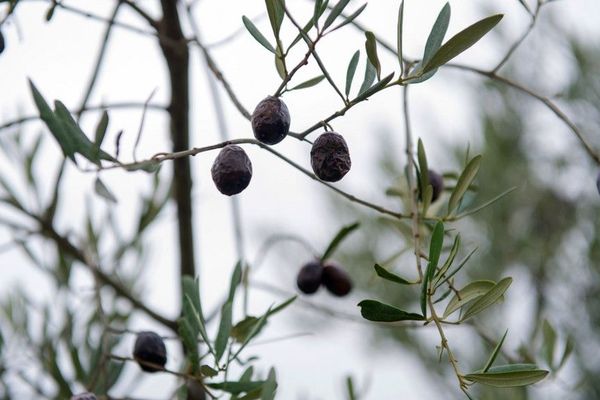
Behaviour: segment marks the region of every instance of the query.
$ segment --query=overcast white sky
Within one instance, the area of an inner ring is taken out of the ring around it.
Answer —
[[[414,369],[410,354],[388,345],[379,350],[370,346],[370,329],[360,324],[337,321],[310,313],[295,304],[289,312],[273,320],[263,339],[310,331],[315,324],[328,326],[314,335],[252,348],[251,353],[260,355],[263,371],[273,364],[278,370],[280,399],[343,399],[342,382],[347,373],[356,377],[359,385],[370,380],[369,389],[364,399],[439,398],[433,376]],[[69,107],[77,107],[87,84],[105,25],[58,9],[50,24],[43,21],[48,4],[42,1],[23,1],[17,14],[17,23],[3,27],[7,48],[0,58],[0,122],[35,113],[26,80],[31,78],[48,100],[59,99]],[[293,233],[303,236],[317,248],[323,248],[338,228],[349,221],[328,222],[324,188],[260,149],[247,147],[255,172],[249,188],[240,195],[248,255],[252,261],[262,240],[270,233]],[[236,257],[230,218],[230,201],[213,187],[209,170],[216,153],[206,153],[192,159],[197,251],[202,278],[203,300],[211,310],[224,293]],[[369,200],[382,190],[374,181],[376,141],[388,140],[403,161],[403,124],[399,90],[390,90],[351,110],[345,118],[334,121],[333,127],[347,137],[354,168],[338,186]],[[155,102],[166,104],[169,94],[164,65],[155,38],[115,28],[107,58],[89,104],[144,100],[156,88]],[[428,145],[430,157],[444,167],[452,161],[437,144],[452,140],[478,142],[472,111],[475,106],[461,73],[442,71],[437,77],[413,89],[413,109],[415,131]],[[214,49],[212,54],[248,110],[279,85],[272,55],[258,45],[246,31],[225,46]],[[148,303],[173,316],[178,308],[175,247],[175,210],[170,206],[150,234],[151,256],[143,275]],[[202,0],[194,10],[206,44],[216,42],[242,27],[241,16],[255,17],[264,13],[263,1],[230,1]],[[517,38],[529,21],[516,0],[474,1],[452,1],[452,16],[448,37],[481,17],[498,12],[507,13],[499,28],[505,37]],[[192,96],[192,146],[202,146],[220,141],[205,71],[198,52],[193,48],[191,74]],[[322,82],[317,88],[285,94],[284,99],[291,111],[292,130],[299,132],[342,106],[330,87]],[[348,61],[356,49],[363,50],[356,80],[362,78],[364,63],[364,36],[349,26],[323,41],[319,52],[337,82],[343,84]],[[66,194],[59,223],[63,230],[82,231],[85,198],[93,198],[93,176],[70,168],[62,189]],[[404,51],[415,58],[421,54],[428,32],[445,1],[431,0],[426,2],[406,1]],[[17,250],[1,254],[3,268],[0,294],[21,283],[39,300],[49,300],[48,282],[31,268]],[[101,176],[118,197],[117,214],[124,221],[133,221],[138,205],[137,194],[148,190],[149,180],[142,173],[106,172]],[[600,6],[597,0],[560,1],[548,7],[546,15],[561,15],[564,27],[585,34],[592,31],[600,14]],[[291,257],[270,257],[256,277],[293,292],[296,270],[311,256],[290,245],[284,249]],[[397,0],[372,0],[358,20],[390,43],[395,43]],[[167,121],[162,112],[149,112],[138,155],[146,157],[169,149]],[[129,158],[141,117],[139,110],[113,111],[106,144],[111,153],[116,133],[123,128],[122,157]],[[497,35],[490,35],[458,59],[462,62],[488,68],[498,61],[501,51]],[[133,396],[159,399],[173,388],[170,376],[147,376]],[[252,137],[250,123],[240,116],[223,93],[230,138]],[[289,138],[275,148],[309,168],[309,145]],[[48,133],[48,141],[38,171],[41,180],[50,182],[59,151]],[[358,293],[341,300],[321,293],[310,300],[358,315]],[[68,3],[108,17],[114,1],[64,1]],[[279,298],[253,290],[251,310],[258,314]],[[288,5],[301,22],[312,12],[312,1],[288,0]],[[118,20],[145,28],[144,22],[124,6]],[[384,74],[397,70],[397,59],[380,50]],[[318,74],[313,60],[294,80],[298,83]],[[92,113],[83,118],[84,131],[92,132],[99,116]],[[157,1],[146,0],[137,2],[158,16]],[[144,318],[136,318],[133,328],[153,326]],[[305,53],[300,45],[291,56],[291,65]],[[265,34],[270,32],[266,17],[256,23]],[[25,131],[33,134],[43,128],[38,123],[27,125]],[[293,27],[285,23],[284,38],[294,37]],[[0,242],[11,240],[6,230],[0,229]],[[383,138],[378,132],[385,127],[395,137]],[[81,274],[81,289],[84,293],[89,281]],[[176,369],[181,360],[172,358],[167,365]],[[348,8],[355,9],[364,2],[354,0]],[[167,164],[161,173],[166,179],[171,170]],[[126,383],[115,388],[115,394],[127,387]],[[2,159],[3,172],[11,166]]]

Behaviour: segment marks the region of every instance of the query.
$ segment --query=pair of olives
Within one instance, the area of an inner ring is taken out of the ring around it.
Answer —
[[[351,162],[348,147],[343,137],[335,132],[325,132],[316,139],[311,150],[311,166],[316,176],[323,181],[332,182],[339,181],[350,170]],[[222,193],[229,196],[242,192],[249,184],[252,177],[252,163],[243,149],[239,146],[230,144],[223,148],[214,161],[211,171],[212,178],[218,190]],[[258,104],[251,117],[251,124],[255,138],[264,144],[273,145],[282,141],[288,135],[290,124],[290,116],[288,108],[279,97],[269,96]]]
[[[341,297],[347,295],[351,290],[353,285],[349,275],[345,272],[343,268],[336,263],[329,261],[321,262],[321,260],[316,260],[308,263],[303,266],[298,273],[296,282],[300,291],[306,294],[313,294],[318,290],[321,285],[325,286],[328,291],[334,295]]]

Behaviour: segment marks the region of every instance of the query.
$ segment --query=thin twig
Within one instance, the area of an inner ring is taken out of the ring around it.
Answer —
[[[100,48],[92,74],[86,90],[85,90],[83,98],[80,104],[79,111],[77,114],[77,121],[79,122],[82,116],[82,112],[85,108],[97,81],[108,47],[108,44],[114,24],[116,18],[122,3],[118,2],[115,6],[107,24],[104,36],[103,37]]]

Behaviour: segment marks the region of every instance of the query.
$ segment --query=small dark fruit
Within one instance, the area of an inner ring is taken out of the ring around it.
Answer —
[[[138,333],[133,352],[133,356],[140,366],[143,371],[150,372],[155,372],[163,370],[167,360],[166,348],[163,339],[156,333],[148,331]]]
[[[306,294],[312,294],[316,292],[322,283],[322,279],[323,267],[320,262],[316,261],[312,261],[304,265],[300,270],[297,276],[297,285],[300,291]]]
[[[94,393],[85,392],[87,393],[76,394],[78,395],[74,395],[69,399],[72,400],[97,400],[97,398]]]
[[[432,202],[436,201],[442,193],[444,189],[443,176],[432,170],[428,170],[429,182],[433,189],[432,194]]]
[[[257,105],[251,117],[251,123],[254,135],[260,142],[271,145],[279,143],[285,138],[289,131],[290,125],[290,116],[288,108],[282,100],[277,97],[272,96],[268,96]]]
[[[323,181],[334,182],[338,181],[351,169],[351,161],[347,144],[341,135],[334,132],[325,132],[318,137],[313,144],[311,151],[311,162],[312,168],[317,177]]]
[[[237,194],[243,191],[249,184],[252,177],[252,164],[249,158],[243,149],[236,145],[226,145],[220,152],[216,158],[211,169],[212,178],[217,188],[221,193],[229,196]]]
[[[0,54],[4,51],[5,47],[5,42],[4,37],[1,31],[0,32]]]
[[[206,400],[206,393],[201,383],[197,381],[193,380],[189,380],[187,383],[187,400]]]
[[[340,297],[348,294],[351,290],[353,285],[349,275],[337,264],[332,262],[326,262],[323,267],[322,281],[324,286],[333,294]]]

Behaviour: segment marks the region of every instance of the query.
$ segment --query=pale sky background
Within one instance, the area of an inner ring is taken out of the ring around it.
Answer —
[[[370,382],[364,399],[439,398],[438,376],[415,368],[413,356],[393,344],[371,342],[372,329],[369,325],[335,320],[312,313],[296,304],[290,310],[273,318],[259,340],[312,331],[316,325],[325,326],[314,335],[249,348],[247,354],[260,355],[259,370],[264,374],[272,364],[278,371],[280,399],[343,399],[344,376],[354,375],[359,388]],[[105,25],[59,9],[50,24],[43,21],[48,2],[24,0],[17,13],[18,28],[13,24],[3,27],[7,48],[0,58],[0,123],[35,112],[27,84],[29,76],[48,100],[59,99],[69,107],[77,107],[93,67]],[[323,249],[339,227],[352,221],[330,221],[324,188],[259,148],[246,146],[255,170],[251,184],[240,196],[248,258],[252,262],[262,241],[272,233],[293,233],[305,237],[316,249]],[[443,144],[453,140],[478,146],[478,129],[474,117],[475,104],[471,94],[482,81],[466,73],[442,70],[434,79],[413,88],[411,109],[415,134],[423,138],[430,158],[443,167],[451,167],[451,158],[444,154]],[[229,200],[215,189],[209,174],[215,152],[193,157],[196,246],[205,309],[212,310],[225,292],[236,259]],[[375,185],[377,141],[386,140],[405,161],[400,91],[395,89],[379,94],[331,124],[346,137],[354,166],[339,187],[368,200],[385,189]],[[154,102],[167,104],[169,93],[163,61],[155,38],[115,28],[102,72],[89,104],[144,100],[156,88]],[[252,110],[258,101],[274,92],[279,83],[272,56],[245,31],[227,45],[213,49],[211,53],[247,109]],[[507,13],[498,29],[456,60],[483,68],[495,65],[506,48],[499,46],[498,33],[516,39],[529,22],[517,0],[475,1],[451,1],[452,15],[447,38],[473,22],[492,13]],[[175,210],[169,205],[147,236],[150,245],[150,258],[144,273],[145,299],[152,307],[174,316],[178,308]],[[241,16],[255,17],[265,12],[263,1],[232,1],[202,0],[194,10],[205,44],[216,42],[242,27]],[[205,69],[196,47],[191,48],[191,145],[202,146],[220,141]],[[324,82],[315,88],[285,94],[284,99],[290,109],[293,131],[301,131],[343,106],[331,88]],[[71,164],[62,188],[64,193],[59,228],[82,233],[86,199],[93,199],[97,211],[106,205],[93,195],[94,174],[79,172]],[[360,85],[364,66],[364,35],[349,26],[322,41],[318,50],[338,84],[342,87],[349,58],[359,48],[362,52],[354,90]],[[29,266],[19,250],[4,252],[0,295],[21,284],[39,301],[51,301],[48,279]],[[310,255],[291,243],[273,251],[255,277],[295,293],[295,273]],[[143,173],[102,172],[102,178],[118,198],[117,214],[125,226],[136,219],[139,193],[147,192],[151,181]],[[414,58],[421,54],[427,35],[444,1],[408,1],[405,7],[405,53]],[[541,17],[560,16],[563,28],[583,34],[598,33],[597,18],[600,14],[598,0],[564,0],[548,6]],[[397,0],[372,0],[358,20],[390,43],[395,43]],[[112,153],[115,134],[123,128],[122,157],[129,160],[142,110],[121,110],[112,112],[105,148]],[[145,158],[170,148],[166,113],[149,111],[138,155]],[[175,386],[169,375],[147,375],[132,396],[162,400]],[[37,171],[42,181],[51,183],[60,151],[47,131],[47,142]],[[358,316],[357,302],[364,298],[359,292],[339,300],[321,291],[309,300]],[[252,137],[251,127],[222,92],[231,138]],[[309,169],[309,146],[290,137],[275,148]],[[115,2],[106,0],[64,1],[107,17]],[[516,281],[504,306],[527,308],[526,282]],[[251,291],[251,311],[257,315],[281,298],[255,290]],[[287,4],[301,22],[312,13],[312,1],[288,0]],[[80,301],[85,305],[91,282],[86,271],[78,271]],[[396,58],[380,49],[383,76],[398,69]],[[168,333],[142,316],[134,318],[130,327]],[[124,6],[118,20],[147,29],[144,22]],[[318,74],[313,60],[292,81],[298,83]],[[137,377],[137,367],[132,364],[126,378],[112,393],[121,396],[132,378]],[[83,119],[83,130],[92,133],[100,114],[88,112]],[[468,337],[467,329],[449,329],[450,340]],[[137,2],[158,16],[157,1],[146,0]],[[306,50],[299,44],[288,61],[293,66]],[[296,35],[291,24],[284,22],[284,35],[288,42]],[[43,126],[36,122],[24,126],[24,133],[38,133]],[[256,25],[270,38],[268,19],[263,17]],[[434,331],[423,329],[423,334],[431,338],[431,353],[438,338]],[[507,345],[519,344],[519,329],[513,329]],[[536,389],[562,396],[553,384]],[[175,370],[181,359],[171,356],[167,366]],[[0,243],[10,240],[9,232],[0,228]],[[540,72],[555,77],[555,67],[547,66]],[[2,158],[0,166],[9,175],[10,162]],[[170,166],[167,162],[160,174],[168,179]],[[355,0],[348,7],[353,11],[364,2]],[[384,127],[392,133],[392,139],[379,134]],[[511,325],[523,324],[517,312]],[[170,343],[171,354],[178,354],[177,344]],[[128,355],[134,338],[121,352]]]

